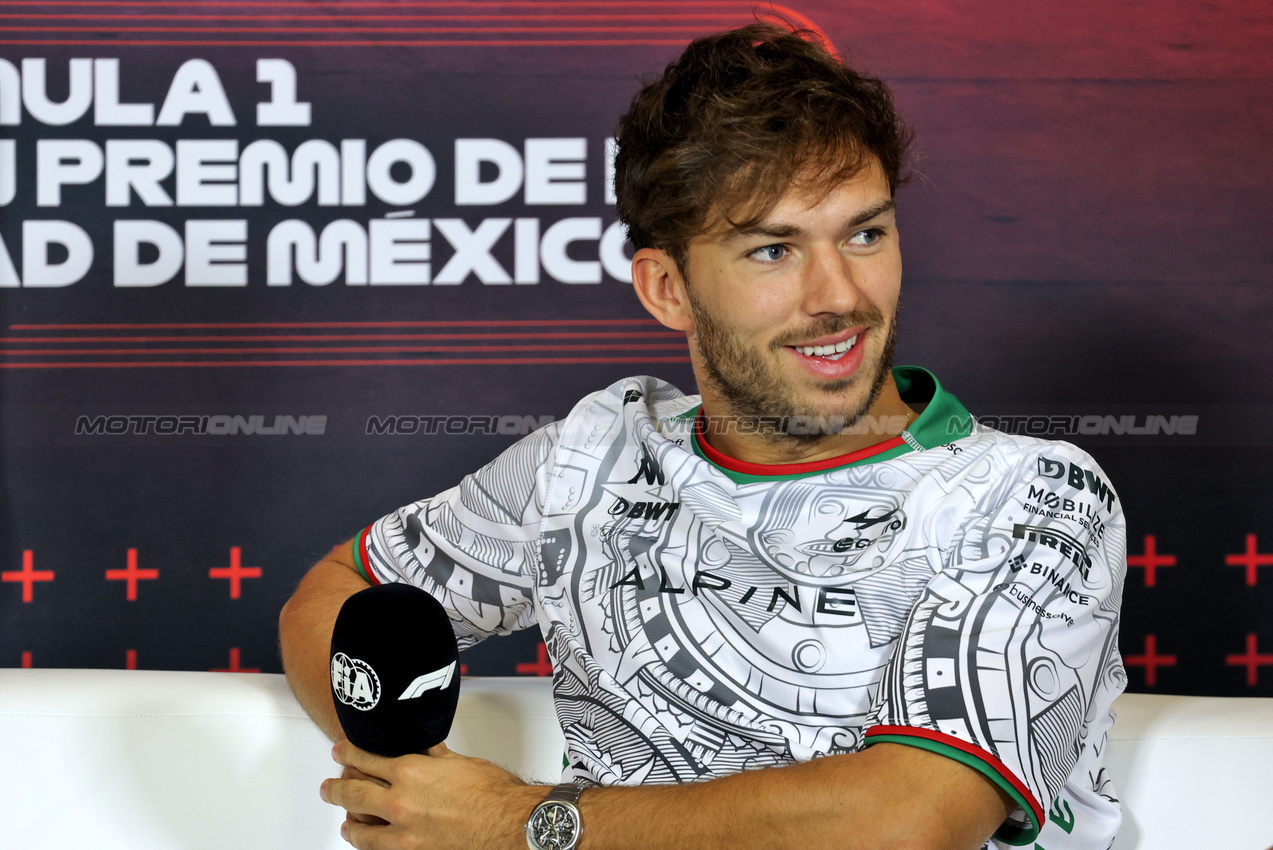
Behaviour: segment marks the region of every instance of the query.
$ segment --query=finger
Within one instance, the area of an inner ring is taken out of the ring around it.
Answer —
[[[332,756],[335,761],[345,767],[353,767],[369,775],[392,781],[393,764],[395,760],[376,755],[368,752],[357,747],[346,740],[342,740],[333,747]]]
[[[358,850],[378,850],[389,846],[387,831],[394,828],[390,825],[378,825],[346,820],[341,826],[341,837]]]
[[[344,767],[340,778],[345,779],[357,779],[374,782],[382,787],[390,787],[389,783],[378,777],[372,776],[361,771],[354,767]]]
[[[455,755],[447,746],[444,741],[426,750],[426,755],[433,757],[438,757]]]
[[[356,822],[374,825],[384,825],[389,822],[384,819],[374,815],[346,812],[346,819]]]
[[[348,812],[364,815],[368,814],[383,818],[388,814],[385,808],[386,796],[391,792],[375,783],[362,780],[326,779],[320,787],[320,795],[325,802],[343,808]]]

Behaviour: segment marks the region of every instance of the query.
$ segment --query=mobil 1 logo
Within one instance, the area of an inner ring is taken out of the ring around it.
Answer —
[[[1038,457],[1038,476],[1043,479],[1062,480],[1071,487],[1081,492],[1086,490],[1106,505],[1107,509],[1112,512],[1117,497],[1112,488],[1092,471],[1070,462],[1064,462],[1045,457]]]

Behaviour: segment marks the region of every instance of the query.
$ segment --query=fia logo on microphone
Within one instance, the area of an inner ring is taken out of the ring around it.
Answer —
[[[381,686],[378,676],[370,665],[359,659],[353,659],[339,651],[331,659],[331,676],[333,691],[341,702],[360,710],[369,710],[378,703],[381,693]]]

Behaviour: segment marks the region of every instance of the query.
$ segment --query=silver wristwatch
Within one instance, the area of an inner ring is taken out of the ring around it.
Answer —
[[[581,818],[578,803],[583,787],[574,783],[558,784],[532,812],[525,826],[525,832],[529,850],[574,850],[578,845],[582,830]]]

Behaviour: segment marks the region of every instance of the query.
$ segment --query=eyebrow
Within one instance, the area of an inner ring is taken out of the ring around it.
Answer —
[[[750,227],[733,230],[725,239],[727,243],[758,236],[769,238],[783,239],[808,235],[803,228],[792,225],[767,225],[762,223]],[[895,200],[891,198],[880,202],[860,212],[845,224],[845,229],[852,229],[896,208]]]

